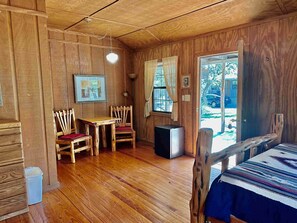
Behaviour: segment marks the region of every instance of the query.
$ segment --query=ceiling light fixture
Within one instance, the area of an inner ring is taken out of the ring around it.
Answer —
[[[119,57],[118,54],[117,54],[113,52],[112,51],[112,39],[110,34],[110,51],[106,56],[107,61],[113,64],[115,64],[118,60]]]
[[[84,20],[87,24],[88,23],[92,22],[92,18],[89,17],[85,17]]]

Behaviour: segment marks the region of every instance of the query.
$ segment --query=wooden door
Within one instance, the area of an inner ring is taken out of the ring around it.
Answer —
[[[244,45],[243,40],[239,40],[238,45],[238,77],[237,84],[238,82],[237,89],[237,123],[236,140],[237,142],[242,140],[242,123],[246,121],[242,119],[242,112],[243,90],[243,82],[244,62]]]

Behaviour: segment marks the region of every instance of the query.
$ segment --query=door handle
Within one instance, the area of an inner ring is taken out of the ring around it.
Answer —
[[[238,119],[231,119],[229,122],[227,127],[229,128],[227,129],[232,129],[233,125],[232,127],[232,122],[236,122],[240,123],[242,121]],[[243,119],[242,122],[245,123],[248,121],[245,119]]]
[[[235,119],[231,119],[230,122],[239,122],[240,124],[241,120]],[[245,119],[243,119],[242,122],[246,123],[248,121]]]

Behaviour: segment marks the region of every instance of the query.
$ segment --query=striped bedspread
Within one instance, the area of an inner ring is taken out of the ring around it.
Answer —
[[[269,150],[225,172],[221,177],[219,181],[225,182],[240,187],[276,201],[280,202],[293,208],[297,209],[297,145],[289,144],[281,144]]]

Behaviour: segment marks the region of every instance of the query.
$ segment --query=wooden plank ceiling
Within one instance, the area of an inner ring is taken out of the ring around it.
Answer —
[[[289,13],[297,11],[297,0],[198,0],[115,0],[74,0],[70,1],[66,0],[46,0],[48,19],[48,26],[52,28],[94,34],[100,36],[111,36],[121,41],[133,49],[140,48],[144,48],[190,37],[200,34],[222,29]],[[86,18],[90,18],[90,22],[86,22]]]

